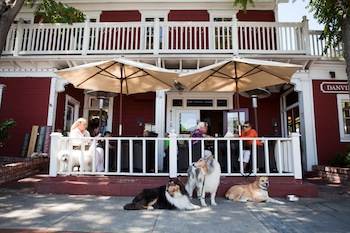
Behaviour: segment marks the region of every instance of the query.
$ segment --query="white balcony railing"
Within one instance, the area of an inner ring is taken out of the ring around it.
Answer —
[[[21,24],[13,25],[8,33],[7,42],[3,53],[7,55],[63,55],[116,54],[192,54],[208,53],[215,54],[293,54],[322,56],[322,46],[324,42],[319,39],[319,32],[308,30],[307,22],[297,23],[262,22],[156,22],[89,23],[59,24]],[[327,56],[333,57],[341,55],[341,48],[331,49]]]
[[[221,164],[222,174],[226,176],[258,175],[271,176],[290,176],[298,179],[302,178],[300,143],[298,134],[293,134],[287,138],[178,138],[173,134],[168,138],[123,137],[91,138],[78,139],[79,147],[71,145],[77,145],[77,139],[66,137],[62,137],[61,133],[53,133],[51,138],[50,171],[50,176],[65,175],[76,175],[80,174],[91,175],[119,175],[142,176],[175,176],[179,174],[186,175],[188,166],[199,159],[205,150],[211,150],[214,156]],[[241,159],[243,155],[243,145],[246,140],[253,141],[251,148],[251,164],[244,169],[243,160]],[[80,165],[79,171],[73,168],[76,165]],[[98,144],[104,149],[96,149]],[[257,141],[262,142],[262,145],[257,145]]]

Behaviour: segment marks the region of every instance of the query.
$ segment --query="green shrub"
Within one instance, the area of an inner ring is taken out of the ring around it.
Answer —
[[[16,123],[13,119],[9,119],[2,122],[0,122],[0,147],[2,147],[4,143],[9,137],[9,129],[15,126],[16,124]]]
[[[338,154],[330,161],[330,165],[332,166],[343,167],[350,167],[350,151],[346,151],[348,152]]]

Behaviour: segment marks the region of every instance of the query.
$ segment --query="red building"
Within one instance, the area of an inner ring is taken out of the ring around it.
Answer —
[[[87,1],[76,3],[65,1],[86,13],[88,17],[86,22],[67,25],[37,24],[31,9],[24,8],[18,16],[18,23],[11,28],[3,55],[0,59],[0,93],[1,99],[0,120],[12,118],[17,122],[5,147],[0,149],[0,155],[19,156],[25,133],[30,133],[33,125],[51,125],[55,131],[64,131],[69,129],[73,121],[82,116],[90,120],[99,116],[99,101],[94,97],[89,95],[83,90],[75,88],[55,75],[56,70],[94,61],[106,60],[120,56],[181,72],[185,72],[203,67],[236,55],[246,57],[294,63],[302,65],[302,70],[293,76],[292,85],[283,85],[271,87],[267,89],[271,94],[268,98],[258,99],[258,109],[259,135],[266,137],[286,137],[293,132],[301,133],[301,152],[304,171],[310,171],[315,164],[327,164],[338,153],[344,152],[350,139],[348,108],[350,102],[344,82],[346,78],[344,61],[341,56],[341,48],[332,48],[327,55],[322,53],[322,41],[318,39],[320,32],[309,30],[307,18],[301,19],[301,23],[286,23],[276,22],[277,4],[284,1],[259,1],[245,13],[232,8],[232,1],[227,0],[207,1],[202,0],[182,1],[121,1]],[[198,121],[208,121],[211,135],[224,136],[230,126],[228,119],[237,118],[238,112],[247,120],[255,124],[251,98],[241,97],[241,110],[233,110],[233,93],[186,93],[173,90],[168,92],[147,93],[131,95],[125,98],[123,113],[124,136],[142,136],[144,129],[154,130],[161,137],[172,130],[181,135],[186,135],[188,130],[193,128]],[[104,99],[103,108],[105,129],[116,135],[119,118],[118,97]]]

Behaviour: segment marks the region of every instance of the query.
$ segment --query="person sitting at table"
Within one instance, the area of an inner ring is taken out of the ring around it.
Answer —
[[[243,143],[243,156],[242,154],[243,162],[243,169],[245,170],[248,163],[249,163],[251,155],[253,140],[244,140]],[[252,125],[248,121],[244,123],[242,133],[240,137],[245,138],[253,138],[258,137],[258,134],[256,130],[252,128]],[[259,147],[260,146],[263,144],[258,140],[257,139],[256,143]],[[242,156],[239,156],[238,161],[240,161],[240,157]]]
[[[87,129],[88,125],[87,120],[84,118],[79,118],[78,120],[74,122],[71,128],[69,136],[74,139],[71,140],[71,141],[73,148],[73,152],[74,150],[83,151],[88,151],[91,145],[90,146],[88,145],[92,143],[90,139],[85,140],[81,140],[86,137],[90,137],[90,133]],[[100,172],[104,171],[104,152],[103,148],[99,147],[98,146],[95,150],[96,172]],[[80,147],[84,146],[84,148]]]
[[[210,137],[207,135],[208,129],[208,123],[206,122],[200,122],[197,124],[197,128],[192,132],[191,133],[191,137],[194,138],[199,138]],[[201,141],[199,140],[193,140],[192,143],[192,152],[193,150],[192,157],[192,161],[196,161],[200,159],[201,157]]]

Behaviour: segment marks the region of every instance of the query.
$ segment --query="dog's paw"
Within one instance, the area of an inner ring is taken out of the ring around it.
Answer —
[[[216,202],[212,202],[211,205],[213,206],[217,206],[217,203]]]
[[[153,206],[149,206],[148,205],[147,210],[154,210],[154,207]]]
[[[192,208],[192,210],[197,210],[201,208],[199,205],[193,205]]]

